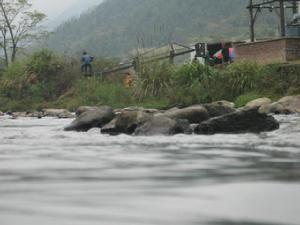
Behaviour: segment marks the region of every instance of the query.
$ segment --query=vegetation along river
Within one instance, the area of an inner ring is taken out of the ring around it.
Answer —
[[[0,117],[0,225],[7,225],[167,225],[242,225],[300,225],[300,116],[276,116],[281,122],[281,128],[275,132],[256,134],[199,136],[190,136],[180,135],[171,137],[161,136],[153,137],[111,136],[101,135],[97,128],[86,133],[64,132],[63,127],[72,121],[68,119],[56,119],[50,118],[36,119],[22,118],[13,120],[8,117]]]

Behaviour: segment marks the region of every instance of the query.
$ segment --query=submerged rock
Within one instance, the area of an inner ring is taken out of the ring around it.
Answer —
[[[174,108],[164,113],[160,114],[160,115],[171,118],[172,119],[185,119],[189,121],[189,123],[199,123],[208,119],[209,119],[209,114],[206,108],[200,105],[197,105],[193,106],[181,109]]]
[[[279,128],[279,122],[275,120],[275,118],[264,113],[260,113],[258,107],[256,108],[244,109],[225,115],[219,117],[213,118],[207,121],[203,122],[199,125],[194,130],[196,134],[205,134],[228,133],[242,133],[246,132],[257,133],[267,131],[271,131],[275,130]]]
[[[189,121],[185,119],[173,119],[169,117],[161,115],[155,115],[145,122],[136,128],[134,135],[140,136],[143,135],[147,136],[160,135],[168,135],[183,134],[183,133],[187,134],[191,134],[192,132]]]
[[[153,115],[152,113],[148,113],[143,110],[140,110],[136,111],[124,111],[117,115],[111,122],[106,125],[101,129],[101,133],[115,135],[123,133],[124,134],[133,134],[138,126],[143,123],[147,120]]]
[[[87,111],[83,113],[77,118],[68,126],[63,130],[68,131],[87,131],[91,129],[92,128],[100,128],[105,125],[109,123],[114,117],[115,116],[112,108],[108,106],[103,106],[93,110]]]

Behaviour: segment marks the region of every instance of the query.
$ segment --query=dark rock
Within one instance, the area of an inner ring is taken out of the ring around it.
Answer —
[[[147,136],[160,135],[172,135],[185,133],[186,134],[191,134],[192,132],[189,121],[188,120],[178,119],[172,119],[168,117],[160,115],[156,116],[153,116],[148,120],[138,127],[136,129],[134,134],[139,136],[143,135]]]
[[[209,115],[208,112],[205,107],[204,107],[200,105],[197,105],[193,106],[181,109],[177,109],[175,108],[168,111],[160,115],[168,117],[172,119],[185,119],[189,121],[189,123],[199,123],[201,122],[209,119]]]
[[[279,122],[275,120],[275,118],[264,113],[260,113],[258,108],[247,109],[239,110],[235,112],[211,119],[207,121],[203,122],[195,128],[195,134],[204,134],[227,133],[247,133],[245,132],[257,133],[267,131],[271,131],[275,130],[279,128]]]
[[[138,126],[143,123],[150,118],[154,114],[150,113],[146,113],[146,112],[142,110],[143,111],[124,111],[117,115],[110,123],[106,125],[101,129],[101,133],[105,134],[116,135],[123,133],[126,134],[133,134]]]
[[[80,106],[76,111],[76,116],[78,117],[83,113],[85,112],[99,109],[101,107],[93,106]]]
[[[223,104],[211,103],[213,104],[205,104],[203,105],[206,109],[210,118],[215,117],[221,116],[224,115],[235,112],[236,111],[231,105],[227,105]]]
[[[92,128],[100,128],[105,125],[109,123],[114,117],[114,113],[112,108],[108,106],[103,106],[93,110],[87,111],[83,113],[77,118],[68,126],[63,130],[68,131],[87,131],[91,129]]]

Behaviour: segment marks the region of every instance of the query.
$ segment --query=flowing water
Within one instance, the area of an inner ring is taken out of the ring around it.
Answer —
[[[97,128],[86,133],[64,132],[62,128],[72,120],[47,118],[41,120],[25,118],[13,120],[8,117],[0,117],[0,225],[169,225],[300,225],[300,116],[279,116],[281,129],[271,133],[230,135],[192,136],[179,135],[172,137],[133,137],[124,135],[112,137],[100,134]]]

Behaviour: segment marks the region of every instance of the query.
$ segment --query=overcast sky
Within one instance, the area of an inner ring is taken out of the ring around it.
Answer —
[[[32,0],[29,2],[33,3],[33,7],[38,10],[41,11],[47,15],[46,26],[49,27],[58,25],[58,24],[72,16],[78,15],[92,6],[97,4],[103,1],[104,0]]]
[[[39,10],[42,11],[47,14],[50,19],[59,15],[66,10],[71,7],[72,7],[72,4],[77,4],[78,0],[32,0],[32,3],[34,3],[34,7]],[[82,0],[85,1],[90,1],[88,0]]]
[[[34,8],[35,8],[47,14],[48,18],[51,19],[55,18],[57,16],[61,15],[64,11],[69,9],[73,7],[74,6],[78,6],[78,5],[82,6],[83,9],[87,9],[91,6],[101,2],[104,0],[32,0],[30,1],[34,4]]]

